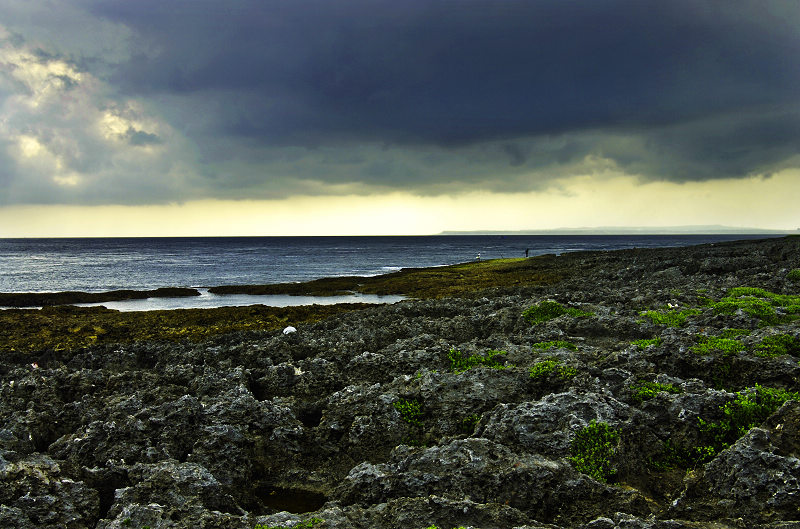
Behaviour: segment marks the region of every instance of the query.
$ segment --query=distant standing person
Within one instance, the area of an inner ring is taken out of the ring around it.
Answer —
[[[525,257],[527,258],[529,255],[529,249],[528,247],[525,251]]]

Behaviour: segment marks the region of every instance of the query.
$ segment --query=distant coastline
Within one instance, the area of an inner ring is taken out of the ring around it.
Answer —
[[[671,226],[655,227],[651,226],[631,227],[610,226],[596,227],[561,228],[533,230],[485,230],[463,231],[443,231],[437,235],[685,235],[732,234],[751,235],[755,234],[774,235],[784,235],[800,233],[800,228],[793,230],[784,230],[743,227],[735,227],[719,225],[688,225],[684,226]]]

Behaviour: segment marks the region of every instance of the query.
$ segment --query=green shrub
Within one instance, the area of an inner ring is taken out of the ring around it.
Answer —
[[[664,471],[676,468],[687,469],[691,469],[696,468],[712,459],[716,454],[715,450],[710,446],[705,446],[685,447],[673,445],[671,439],[668,439],[662,443],[662,449],[660,454],[648,460],[648,467],[657,471]]]
[[[711,304],[712,309],[719,314],[734,314],[740,310],[745,314],[760,320],[765,324],[773,324],[796,319],[796,315],[800,315],[800,296],[794,295],[786,295],[773,293],[760,288],[746,287],[736,287],[729,290],[725,297],[718,302]],[[781,308],[786,315],[782,317],[776,311],[777,306]]]
[[[773,324],[779,322],[775,308],[770,301],[764,299],[754,298],[745,298],[743,299],[724,299],[712,305],[713,310],[717,313],[731,315],[740,310],[744,313],[752,317],[763,321],[769,324]]]
[[[797,268],[792,270],[787,274],[787,278],[794,281],[800,281],[800,268]]]
[[[532,324],[539,323],[553,319],[566,314],[573,317],[583,317],[592,316],[594,313],[579,310],[574,308],[565,307],[556,301],[550,300],[545,300],[525,310],[522,315],[525,320]]]
[[[666,325],[672,327],[679,327],[683,326],[688,318],[701,313],[700,309],[687,309],[679,310],[673,308],[665,311],[663,310],[658,311],[652,310],[643,312],[640,314],[651,320],[653,324]]]
[[[699,354],[711,354],[715,352],[721,353],[725,356],[732,355],[743,350],[744,350],[744,344],[734,339],[709,336],[710,337],[702,337],[699,343],[691,347],[691,350]]]
[[[460,373],[478,366],[482,366],[494,369],[505,369],[507,366],[497,360],[496,357],[507,354],[506,351],[488,350],[485,356],[477,355],[466,356],[465,354],[455,349],[451,349],[448,354],[448,358],[450,362],[452,371],[456,373]]]
[[[423,418],[422,404],[416,399],[401,399],[393,403],[394,408],[397,409],[401,416],[402,420],[414,426],[423,427],[422,416]]]
[[[665,441],[661,454],[650,461],[649,466],[655,470],[662,470],[675,467],[686,468],[695,468],[712,460],[722,451],[734,443],[752,428],[761,424],[789,399],[800,400],[800,393],[756,385],[756,387],[737,393],[734,399],[719,407],[722,412],[722,418],[716,421],[706,420],[698,417],[701,438],[699,446],[674,446],[670,440]]]
[[[577,375],[577,370],[573,367],[562,364],[560,360],[556,359],[548,359],[535,363],[529,370],[530,377],[535,379],[547,377],[551,375],[555,375],[562,379],[569,380]]]
[[[788,334],[778,334],[766,337],[756,346],[754,351],[756,356],[767,358],[771,358],[787,354],[794,355],[800,355],[800,339]]]
[[[577,346],[568,341],[558,340],[556,341],[551,341],[539,342],[535,343],[532,347],[537,349],[541,349],[545,350],[553,348],[561,348],[573,351],[577,351],[578,350]]]
[[[700,429],[709,439],[708,445],[697,447],[698,454],[703,455],[698,460],[703,463],[713,458],[721,451],[727,448],[744,435],[752,428],[760,425],[782,405],[788,400],[800,400],[800,393],[776,388],[763,387],[757,384],[755,388],[739,392],[734,400],[719,407],[724,417],[718,421],[710,422],[699,418]]]
[[[631,342],[634,345],[642,349],[644,349],[652,345],[658,346],[662,343],[662,339],[660,337],[656,337],[651,339],[642,339]]]
[[[674,394],[681,393],[680,389],[671,384],[664,384],[652,382],[642,381],[631,387],[634,401],[640,403],[655,397],[660,392],[664,392]]]
[[[588,475],[598,481],[606,482],[617,473],[613,465],[613,461],[616,455],[616,448],[619,441],[619,432],[606,423],[592,420],[589,425],[578,432],[571,443],[569,460],[578,471]]]

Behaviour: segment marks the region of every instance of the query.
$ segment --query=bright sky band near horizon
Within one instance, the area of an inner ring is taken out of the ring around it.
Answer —
[[[170,0],[74,0],[0,0],[0,237],[433,234],[446,231],[555,229],[560,227],[721,225],[788,230],[800,229],[800,1],[794,0],[593,0],[411,0],[403,3],[380,0]]]

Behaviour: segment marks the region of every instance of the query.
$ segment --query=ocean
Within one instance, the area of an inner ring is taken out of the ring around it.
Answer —
[[[137,310],[258,303],[266,301],[264,296],[245,296],[237,299],[227,296],[210,296],[203,289],[220,285],[300,282],[324,277],[345,276],[369,276],[388,273],[407,267],[431,267],[485,259],[519,257],[562,253],[571,251],[680,246],[733,240],[762,238],[766,235],[490,235],[311,237],[107,238],[0,239],[0,292],[44,292],[77,291],[97,292],[121,289],[147,290],[162,287],[191,287],[201,289],[204,299],[148,300],[103,305],[124,310]],[[285,296],[269,304],[297,304],[302,300]],[[334,302],[311,297],[303,302]]]

